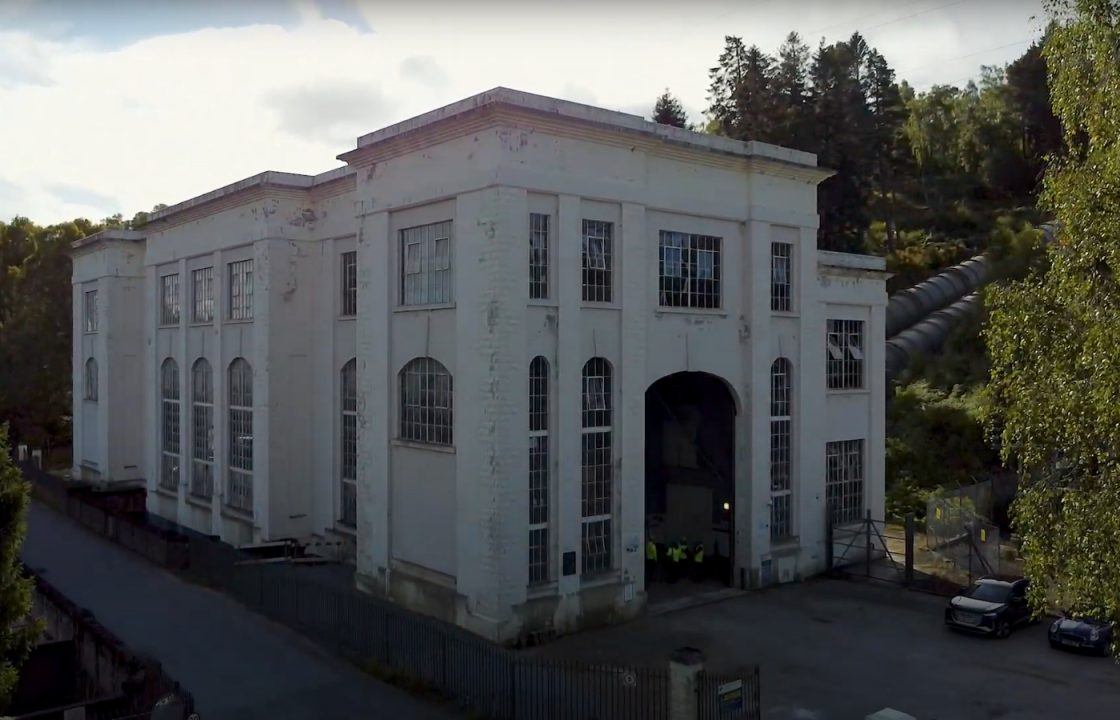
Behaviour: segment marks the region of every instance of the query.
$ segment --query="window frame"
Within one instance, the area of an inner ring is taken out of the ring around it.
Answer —
[[[210,266],[191,269],[191,322],[197,324],[208,324],[213,323],[215,316],[214,267]]]
[[[209,499],[213,496],[214,478],[215,447],[214,426],[214,395],[213,370],[208,360],[200,357],[191,366],[191,473],[188,493],[193,497]]]
[[[794,312],[793,291],[794,251],[793,243],[781,241],[771,241],[771,267],[770,284],[771,312],[790,313]],[[784,265],[785,281],[779,278],[781,265]]]
[[[550,299],[550,249],[551,217],[550,213],[529,212],[529,234],[528,281],[529,299],[533,301],[545,301]]]
[[[723,272],[722,237],[680,231],[660,229],[658,240],[658,307],[675,310],[722,310],[722,278]],[[709,277],[703,277],[702,257],[710,257]],[[681,287],[674,289],[670,288],[671,283],[678,283]],[[676,272],[666,272],[672,268]]]
[[[352,358],[340,369],[339,410],[340,425],[339,442],[339,492],[338,519],[339,524],[352,529],[356,528],[357,516],[358,415],[357,408],[358,400],[357,367],[356,358]]]
[[[437,447],[454,447],[454,388],[452,375],[442,363],[428,356],[419,356],[407,362],[398,373],[398,440]],[[443,405],[434,404],[436,400],[445,401]]]
[[[826,384],[828,390],[866,390],[865,365],[865,321],[856,319],[827,319],[826,324]]]
[[[227,300],[226,319],[231,322],[248,322],[254,320],[254,258],[249,258],[227,262],[227,267],[226,302]]]
[[[832,441],[825,444],[825,492],[827,517],[833,526],[858,522],[865,519],[867,486],[865,474],[867,466],[865,438]],[[853,502],[853,498],[857,498],[859,503]]]
[[[582,372],[581,419],[581,576],[593,576],[613,572],[615,560],[613,535],[614,531],[615,495],[613,426],[614,386],[612,364],[605,358],[593,357],[584,364]]]
[[[609,221],[585,219],[582,220],[581,281],[581,298],[583,303],[613,304],[614,300],[613,286],[614,276],[614,223]],[[593,256],[591,252],[592,242],[598,242],[599,248]]]
[[[95,333],[99,331],[98,289],[84,291],[83,299],[84,333]]]
[[[454,303],[454,276],[453,219],[439,221],[403,228],[398,231],[398,282],[397,307],[403,309],[421,308],[433,306],[448,306]]]
[[[551,370],[548,360],[543,356],[536,356],[530,361],[528,394],[529,406],[529,555],[528,568],[530,586],[548,583],[552,578],[550,537],[551,491],[551,462],[549,426]]]
[[[227,437],[225,504],[229,509],[249,515],[253,515],[253,487],[254,465],[253,451],[254,433],[253,388],[253,372],[250,364],[244,357],[239,357],[230,362],[227,372],[228,383],[226,390],[227,412]]]
[[[96,358],[89,356],[84,364],[84,374],[83,401],[98,402],[99,389],[98,364]]]
[[[345,318],[352,318],[357,316],[358,310],[357,257],[357,250],[340,253],[340,309],[339,316]]]
[[[159,326],[164,327],[174,327],[179,325],[181,321],[181,297],[179,272],[161,275],[159,282],[160,291],[159,318]]]
[[[172,358],[168,357],[160,364],[160,470],[158,480],[159,489],[170,492],[178,492],[181,475],[181,402],[180,381],[178,363]]]
[[[770,427],[770,493],[771,503],[770,536],[772,542],[789,540],[795,536],[795,514],[793,510],[793,456],[792,449],[793,367],[788,358],[778,357],[771,366]]]

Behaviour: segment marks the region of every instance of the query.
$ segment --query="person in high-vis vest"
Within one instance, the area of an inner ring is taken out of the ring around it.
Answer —
[[[689,558],[691,567],[691,576],[694,581],[702,581],[704,578],[704,547],[702,542],[697,542],[691,549]]]
[[[648,583],[657,579],[658,557],[658,548],[653,538],[647,536],[645,565],[646,581]]]
[[[678,542],[674,543],[669,551],[670,563],[670,582],[676,582],[684,575],[687,558],[687,549],[688,545],[686,539],[681,538]]]

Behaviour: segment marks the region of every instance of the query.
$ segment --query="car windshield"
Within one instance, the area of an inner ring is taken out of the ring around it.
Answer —
[[[965,594],[964,596],[987,602],[994,602],[1001,603],[1006,602],[1010,593],[1010,587],[1005,585],[1000,585],[988,583],[975,583]]]

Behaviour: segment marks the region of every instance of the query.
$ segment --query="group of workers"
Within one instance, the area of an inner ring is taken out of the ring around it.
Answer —
[[[697,542],[690,545],[685,537],[667,544],[657,542],[651,538],[647,538],[645,563],[647,581],[662,580],[673,583],[684,577],[689,577],[696,582],[705,578],[705,555],[703,542]]]

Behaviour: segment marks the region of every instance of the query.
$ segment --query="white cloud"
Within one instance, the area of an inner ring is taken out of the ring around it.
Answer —
[[[800,29],[814,48],[824,27],[831,42],[859,29],[943,3],[927,0],[897,6],[868,0],[861,5],[730,1],[672,5],[565,2],[562,7],[532,2],[430,5],[356,4],[365,21],[348,25],[328,17],[339,7],[294,0],[301,22],[289,28],[268,24],[160,35],[113,50],[12,32],[0,34],[0,133],[6,142],[0,160],[0,218],[23,213],[42,223],[83,215],[98,218],[121,210],[126,216],[160,202],[174,203],[267,169],[314,173],[338,165],[333,156],[352,147],[356,136],[498,85],[646,114],[665,86],[678,95],[695,123],[706,104],[707,72],[721,50],[724,34],[736,34],[773,52],[790,29]],[[970,3],[873,29],[867,36],[895,68],[916,68],[900,74],[921,86],[974,73],[980,64],[1016,58],[1026,44],[954,62],[956,56],[1030,37],[1029,8],[1011,11],[994,3]]]

